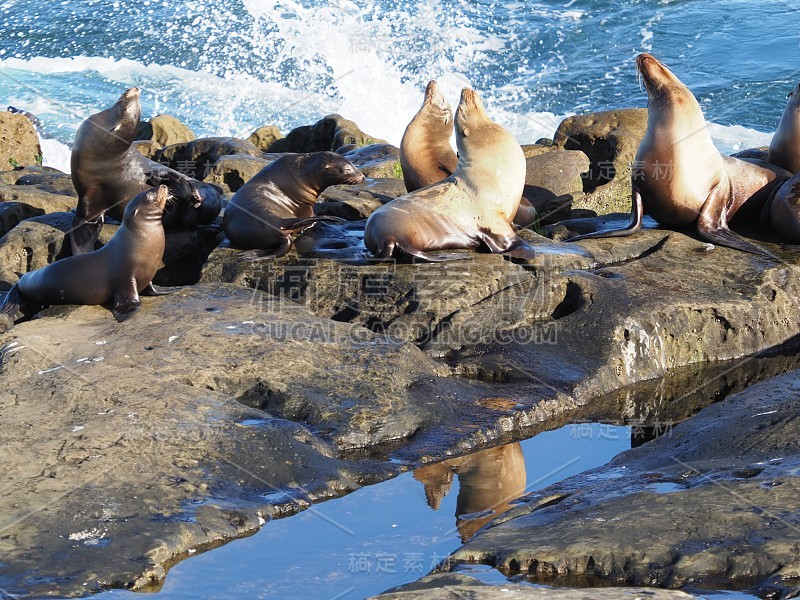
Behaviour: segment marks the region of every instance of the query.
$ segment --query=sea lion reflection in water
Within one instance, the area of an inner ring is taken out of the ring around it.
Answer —
[[[524,494],[526,486],[526,470],[523,452],[520,443],[515,443],[481,451],[474,454],[421,467],[414,471],[414,478],[424,484],[427,504],[436,511],[452,486],[454,475],[458,475],[459,489],[456,505],[456,524],[463,542],[469,540],[477,530],[494,518],[510,509],[513,501]]]

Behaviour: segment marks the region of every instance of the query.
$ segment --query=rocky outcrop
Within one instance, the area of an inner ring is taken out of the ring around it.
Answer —
[[[366,179],[363,183],[351,186],[332,186],[323,191],[315,207],[315,214],[340,217],[350,221],[355,221],[368,218],[372,212],[384,204],[407,193],[402,179],[390,178],[382,179]],[[351,243],[355,243],[358,239],[354,239]]]
[[[141,121],[137,135],[137,140],[150,141],[154,142],[161,147],[190,142],[196,139],[195,134],[184,124],[173,116],[166,114],[160,114],[147,121]]]
[[[372,144],[352,149],[341,154],[351,161],[368,178],[402,178],[402,171],[399,160],[399,149],[392,145],[383,143],[384,144]]]
[[[261,150],[266,152],[271,145],[276,141],[283,138],[283,136],[277,126],[262,126],[254,131],[247,139],[254,145]]]
[[[646,130],[647,120],[647,109],[622,109],[569,117],[559,125],[553,140],[554,146],[569,150],[580,150],[589,157],[592,166],[584,180],[584,190],[587,194],[582,203],[573,207],[592,210],[598,214],[629,211],[631,203],[631,177],[633,172],[636,153]]]
[[[523,574],[532,581],[565,584],[583,577],[597,582],[678,587],[690,584],[744,588],[763,597],[775,597],[800,583],[800,561],[797,550],[797,532],[800,527],[800,441],[800,408],[797,403],[800,374],[797,370],[756,385],[706,409],[654,441],[624,453],[605,466],[571,478],[525,497],[521,505],[502,516],[449,558],[447,567],[463,562],[484,562],[510,574]],[[669,515],[660,520],[653,515]]]
[[[374,144],[382,144],[386,141],[364,133],[354,122],[332,113],[314,124],[298,127],[289,132],[285,138],[279,139],[272,143],[266,151],[271,152],[295,152],[300,153],[322,151],[335,151],[345,146],[353,145],[357,147]]]
[[[0,169],[16,168],[20,166],[37,165],[42,165],[42,152],[37,132],[29,119],[24,114],[2,111],[0,115]]]
[[[590,170],[590,161],[582,151],[550,151],[550,148],[538,146],[549,151],[537,155],[527,156],[526,161],[526,179],[523,195],[537,211],[540,224],[551,224],[568,217],[571,209],[576,200],[582,198],[584,181]]]
[[[250,142],[236,138],[217,138],[201,138],[190,142],[175,144],[162,149],[154,159],[190,177],[201,179],[206,178],[211,172],[212,167],[221,157],[229,155],[244,155],[261,158],[264,154]]]

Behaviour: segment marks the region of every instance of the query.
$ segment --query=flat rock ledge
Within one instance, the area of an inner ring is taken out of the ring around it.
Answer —
[[[765,598],[786,597],[800,582],[800,425],[800,369],[753,386],[708,408],[673,429],[670,434],[619,455],[607,465],[568,479],[522,498],[520,506],[502,515],[446,560],[444,570],[465,562],[491,564],[508,575],[522,575],[538,583],[570,585],[576,583],[645,585],[676,588],[691,585],[745,590]]]
[[[404,585],[374,597],[375,600],[451,600],[455,598],[466,600],[534,600],[538,599],[575,600],[687,600],[700,597],[682,592],[649,588],[622,588],[618,587],[583,589],[536,587],[515,584],[487,585],[472,577],[462,574],[433,574],[411,584]]]

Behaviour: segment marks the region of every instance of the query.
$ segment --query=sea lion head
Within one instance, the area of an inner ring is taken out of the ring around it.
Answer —
[[[441,92],[437,82],[432,79],[427,85],[421,112],[425,115],[426,123],[430,126],[440,128],[447,133],[448,139],[451,132],[453,118],[451,106]]]
[[[314,182],[310,187],[320,191],[332,185],[345,184],[351,185],[360,183],[366,178],[354,164],[344,157],[334,152],[324,151],[301,155],[300,170],[299,176],[307,183]]]
[[[125,209],[123,217],[123,223],[129,227],[138,224],[149,223],[147,224],[157,223],[161,227],[162,216],[170,196],[169,190],[166,185],[160,185],[141,193],[128,203]]]
[[[691,95],[688,89],[666,66],[653,56],[644,52],[636,58],[637,69],[648,95],[649,100],[652,101],[667,97],[673,100],[686,96],[687,92]]]
[[[461,159],[460,163],[469,161],[470,156],[475,157],[476,152],[484,151],[488,155],[500,151],[506,147],[521,151],[512,134],[501,126],[493,122],[487,115],[480,94],[469,88],[463,88],[460,101],[456,111],[455,122],[457,148]],[[495,160],[503,160],[498,154]]]
[[[125,91],[113,106],[86,119],[87,126],[91,128],[88,132],[93,138],[102,138],[102,144],[114,149],[126,150],[135,139],[139,125],[141,114],[140,96],[141,92],[139,88],[134,87]]]

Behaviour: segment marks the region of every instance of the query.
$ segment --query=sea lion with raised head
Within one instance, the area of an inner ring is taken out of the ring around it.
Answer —
[[[728,227],[729,220],[747,203],[749,212],[759,212],[787,175],[782,169],[721,155],[713,143],[700,107],[692,92],[666,67],[649,53],[637,56],[637,67],[648,95],[648,121],[646,133],[638,149],[632,181],[633,191],[631,218],[629,225],[622,229],[596,232],[575,237],[567,241],[591,238],[627,236],[639,231],[644,211],[664,225],[695,225],[700,237],[709,242],[756,254],[769,254],[766,250],[736,235]]]
[[[440,91],[436,80],[431,80],[427,85],[422,106],[405,129],[400,146],[400,160],[405,186],[408,193],[438,182],[452,174],[457,164],[457,157],[450,144],[450,139],[453,132],[453,117],[451,107]]]
[[[364,175],[349,160],[338,154],[326,151],[303,154],[291,154],[283,156],[265,167],[236,192],[227,206],[223,218],[223,228],[232,247],[248,251],[240,254],[241,258],[247,260],[274,259],[285,255],[292,246],[292,235],[301,233],[319,221],[342,222],[338,217],[314,216],[314,206],[321,192],[329,186],[340,184],[358,184],[364,180]]]
[[[160,267],[165,247],[165,236],[162,221],[162,215],[169,196],[168,188],[163,185],[141,193],[127,204],[120,227],[107,244],[93,252],[64,258],[38,270],[24,274],[8,294],[0,311],[12,315],[22,312],[24,316],[29,316],[50,305],[63,304],[98,305],[113,300],[113,315],[120,323],[135,313],[141,306],[139,295],[143,290],[158,296],[163,293],[152,286],[153,278]]]
[[[79,197],[70,237],[73,255],[92,251],[106,214],[118,221],[123,217],[126,205],[130,200],[151,187],[154,172],[161,174],[170,185],[180,179],[194,182],[192,197],[175,196],[176,205],[168,210],[168,226],[182,224],[189,227],[211,223],[221,211],[221,192],[214,186],[191,179],[166,166],[145,158],[133,146],[141,115],[140,92],[139,88],[129,88],[113,106],[86,119],[78,129],[71,155],[71,170],[72,180]]]
[[[519,204],[525,180],[526,164],[522,150],[512,134],[488,118],[478,93],[464,87],[455,117],[458,162],[454,173],[442,181],[402,196],[378,208],[367,220],[364,238],[366,247],[377,258],[388,258],[397,254],[429,261],[451,260],[466,257],[464,253],[433,255],[429,253],[444,250],[487,248],[490,252],[522,257],[533,257],[533,249],[517,236],[511,223]]]
[[[450,105],[442,94],[435,80],[431,80],[427,85],[422,106],[407,127],[401,140],[400,159],[406,191],[412,192],[445,179],[455,171],[458,159],[450,144],[450,138],[453,132],[453,117]],[[526,198],[522,198],[513,220],[516,225],[523,228],[535,222],[537,218],[536,210]]]
[[[793,174],[800,172],[800,83],[787,95],[787,103],[776,131],[770,144],[768,156],[768,163],[784,168]]]

